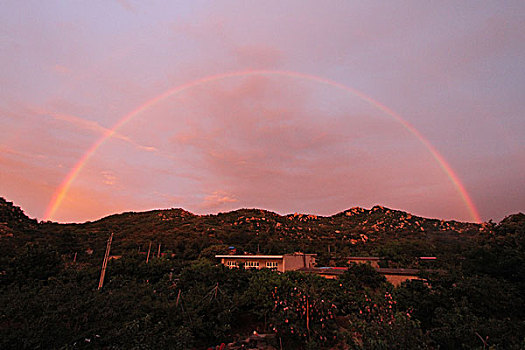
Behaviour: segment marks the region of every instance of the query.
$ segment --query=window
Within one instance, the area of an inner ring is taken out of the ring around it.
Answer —
[[[259,268],[259,262],[253,261],[247,261],[245,264],[245,268],[247,269],[252,268]]]
[[[277,269],[278,265],[278,262],[266,262],[266,268],[273,269]]]
[[[239,266],[238,265],[237,262],[233,261],[227,261],[226,265],[230,268],[234,268]]]

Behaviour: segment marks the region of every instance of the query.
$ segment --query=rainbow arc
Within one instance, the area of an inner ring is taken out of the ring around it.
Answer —
[[[237,77],[258,76],[279,76],[306,80],[330,86],[343,90],[363,100],[397,121],[407,130],[417,138],[422,145],[426,148],[442,169],[455,187],[462,200],[465,204],[473,221],[481,223],[482,221],[474,203],[457,175],[445,159],[415,127],[391,109],[360,91],[335,81],[314,75],[291,71],[271,70],[246,70],[213,75],[194,80],[170,89],[155,97],[145,102],[132,111],[121,118],[112,128],[108,130],[87,150],[70,171],[53,194],[44,215],[44,220],[51,219],[66,197],[69,189],[89,160],[104,143],[116,134],[118,130],[135,117],[161,101],[192,88],[214,82]]]

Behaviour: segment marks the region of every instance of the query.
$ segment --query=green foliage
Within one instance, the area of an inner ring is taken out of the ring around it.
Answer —
[[[229,252],[229,246],[225,244],[219,244],[217,245],[213,245],[206,248],[202,250],[199,255],[199,258],[203,258],[207,259],[211,261],[215,261],[215,255],[226,254],[230,253]]]
[[[433,276],[426,284],[419,281],[412,281],[405,283],[396,290],[396,296],[401,310],[410,310],[415,319],[419,320],[423,329],[435,345],[445,348],[456,348],[460,347],[475,348],[492,345],[497,345],[507,348],[519,348],[523,344],[525,332],[523,292],[519,284],[514,284],[504,279],[481,274],[477,275],[459,275]]]
[[[23,249],[21,254],[11,259],[7,262],[3,282],[7,284],[15,283],[20,285],[36,281],[38,283],[46,281],[47,279],[57,275],[63,266],[63,263],[57,251],[51,246],[42,246],[38,244],[28,243]]]
[[[382,284],[386,283],[386,278],[378,273],[377,271],[368,264],[356,264],[352,263],[340,278],[341,281],[352,287],[356,289],[363,289],[368,288],[375,289],[379,288]]]
[[[287,273],[282,276],[280,283],[274,287],[270,297],[273,303],[269,327],[288,342],[294,344],[307,343],[311,341],[324,345],[333,343],[336,338],[335,316],[338,308],[327,297],[326,289],[331,282],[314,275],[307,275],[299,273]]]

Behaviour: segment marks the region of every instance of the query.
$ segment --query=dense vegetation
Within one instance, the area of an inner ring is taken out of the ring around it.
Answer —
[[[253,332],[277,334],[270,342],[276,348],[367,348],[525,348],[525,214],[515,214],[497,224],[489,223],[481,225],[420,218],[400,211],[377,207],[370,210],[355,208],[330,217],[297,214],[284,216],[261,210],[242,210],[215,215],[197,216],[180,209],[114,215],[95,222],[80,224],[59,224],[32,220],[10,203],[0,198],[0,348],[150,348],[199,349],[244,338]],[[342,265],[348,255],[371,255],[387,257],[390,267],[417,267],[422,264],[416,257],[433,255],[438,258],[430,267],[437,272],[422,276],[425,281],[412,281],[395,288],[367,265],[354,265],[337,280],[328,280],[314,275],[292,272],[281,274],[266,270],[231,270],[217,265],[212,256],[226,251],[231,244],[239,251],[273,253],[300,251],[317,253],[322,265]],[[122,257],[109,262],[104,288],[97,290],[107,237],[114,232],[111,255]],[[151,242],[151,257],[146,264],[146,254]]]

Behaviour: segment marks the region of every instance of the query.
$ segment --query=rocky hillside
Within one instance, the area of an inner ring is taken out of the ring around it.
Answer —
[[[113,215],[96,221],[77,224],[40,223],[27,217],[22,210],[1,198],[0,203],[0,239],[3,247],[9,247],[8,255],[29,242],[55,247],[66,258],[76,253],[79,259],[89,259],[103,254],[106,240],[110,233],[114,233],[113,253],[121,255],[130,252],[145,252],[151,244],[158,251],[159,244],[161,252],[186,260],[205,256],[212,257],[214,253],[225,252],[229,246],[235,246],[238,251],[270,253],[283,253],[297,251],[317,253],[322,263],[327,264],[332,260],[349,255],[381,255],[410,264],[415,256],[448,254],[452,251],[458,254],[478,235],[490,232],[490,225],[438,220],[420,217],[401,211],[378,206],[368,209],[355,207],[329,217],[295,213],[283,216],[269,211],[257,209],[242,209],[214,215],[196,215],[182,209],[158,210],[137,213],[131,212]]]
[[[4,198],[0,197],[0,236],[12,236],[14,231],[18,230],[22,230],[35,229],[37,224],[36,220],[28,218],[22,210],[11,202],[6,201]]]

